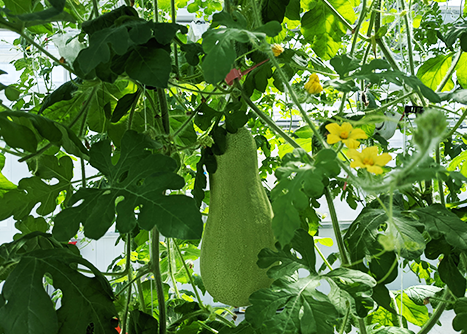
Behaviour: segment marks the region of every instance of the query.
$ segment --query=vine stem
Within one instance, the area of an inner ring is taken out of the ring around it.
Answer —
[[[175,292],[176,296],[180,299],[180,293],[178,289],[173,271],[174,259],[172,252],[172,243],[170,238],[166,238],[167,244],[167,252],[168,268],[169,272]]]
[[[354,27],[337,11],[327,0],[323,0],[323,2],[329,10],[331,10],[336,17],[344,24],[347,28],[348,29],[352,31],[354,30]],[[361,35],[358,31],[354,32],[359,35],[361,39],[366,40],[368,40],[367,36]]]
[[[461,116],[455,125],[449,132],[446,136],[445,138],[450,138],[459,127],[461,126],[467,115],[467,108],[465,108],[462,115]]]
[[[301,146],[297,143],[286,133],[278,126],[276,124],[272,119],[258,108],[245,93],[243,89],[240,84],[237,81],[236,85],[237,84],[241,92],[241,96],[250,107],[271,129],[282,137],[293,147],[296,148],[300,148]]]
[[[133,281],[132,274],[133,274],[131,266],[131,235],[129,232],[127,235],[127,239],[126,260],[126,264],[129,270],[127,271],[129,285],[128,286],[128,293],[124,311],[124,315],[122,321],[122,329],[123,333],[127,333],[127,320],[129,305],[131,300],[132,286],[131,282]]]
[[[440,199],[441,204],[444,208],[445,205],[444,188],[443,182],[439,177],[438,180],[438,188]],[[436,144],[435,153],[436,163],[440,165],[441,161],[440,160],[440,144],[438,144],[437,146]]]
[[[324,190],[325,197],[326,199],[331,217],[332,224],[336,240],[338,247],[341,260],[341,264],[344,266],[348,265],[350,262],[348,258],[342,236],[335,208],[332,197],[330,191],[327,186]]]
[[[191,284],[199,304],[201,308],[205,309],[205,307],[201,299],[197,288],[191,275],[190,274],[188,266],[187,266],[180,249],[178,245],[175,242],[175,248],[183,264],[186,274],[190,281],[190,285]]]
[[[319,248],[316,243],[314,245],[315,249],[318,253],[328,268],[332,271],[333,269],[331,265],[326,258]]]
[[[413,53],[412,34],[411,23],[409,19],[409,16],[411,12],[410,2],[409,7],[407,11],[403,16],[407,37],[407,46],[409,61],[409,67],[411,75],[414,76],[415,74],[415,69],[413,57]],[[405,0],[401,0],[400,3],[401,3],[402,11],[405,11]]]
[[[446,285],[445,290],[443,296],[444,301],[439,303],[437,308],[436,309],[433,313],[429,320],[425,323],[417,334],[428,334],[437,322],[449,303],[451,298],[451,294],[449,289]]]
[[[159,232],[156,225],[151,232],[152,249],[151,250],[151,270],[154,276],[159,307],[159,334],[166,334],[167,330],[167,319],[165,302],[165,298],[163,290],[163,286],[161,274],[160,263],[159,259],[160,249]]]
[[[459,49],[455,55],[452,62],[451,61],[451,65],[445,75],[436,89],[435,93],[436,92],[441,92],[444,87],[448,81],[451,77],[456,68],[459,61],[461,57],[463,52],[462,49]]]
[[[351,307],[348,307],[347,310],[346,314],[343,320],[341,330],[340,328],[339,334],[343,334],[345,330],[346,325],[350,316],[350,313]]]

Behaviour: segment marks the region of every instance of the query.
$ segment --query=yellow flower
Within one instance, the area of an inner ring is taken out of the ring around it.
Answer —
[[[317,75],[318,74],[312,73],[314,74],[310,75],[308,82],[306,83],[304,87],[307,92],[311,94],[315,94],[320,93],[323,89],[323,88],[320,83],[319,78]]]
[[[334,144],[340,141],[342,141],[348,148],[352,149],[356,149],[361,143],[356,139],[364,139],[368,138],[365,132],[361,129],[354,129],[350,123],[344,122],[340,127],[337,123],[333,123],[326,125],[326,129],[331,133],[327,135],[327,144]]]
[[[378,156],[378,148],[375,146],[374,146],[363,149],[361,153],[354,149],[348,150],[347,154],[349,158],[353,159],[350,165],[350,167],[354,168],[358,167],[362,168],[366,168],[370,172],[376,174],[382,174],[383,170],[380,166],[385,166],[392,158],[390,154],[384,153]]]
[[[277,44],[273,44],[271,47],[273,53],[275,57],[278,57],[283,51],[284,53],[284,49],[281,45]]]

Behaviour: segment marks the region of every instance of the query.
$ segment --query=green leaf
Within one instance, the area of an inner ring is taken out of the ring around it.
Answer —
[[[286,9],[285,16],[286,17],[291,20],[300,20],[300,0],[290,0],[289,4]]]
[[[4,0],[3,2],[6,7],[9,11],[9,14],[18,15],[31,12],[33,8],[32,7],[33,3],[29,0]]]
[[[374,241],[378,240],[383,245],[386,250],[393,250],[400,253],[404,258],[413,259],[422,254],[425,247],[425,241],[422,235],[416,228],[422,224],[404,215],[398,210],[393,210],[393,220],[392,224],[388,222],[388,218],[386,212],[382,209],[378,209],[369,207],[365,207],[351,225],[345,237],[353,262],[362,259],[367,255],[375,254],[379,252],[374,248],[379,245]],[[385,232],[378,237],[379,232],[382,227],[387,226]]]
[[[38,217],[28,216],[24,219],[20,220],[15,223],[15,228],[22,232],[22,234],[18,234],[14,236],[15,241],[17,238],[29,233],[31,233],[35,231],[43,232],[43,233],[47,232],[49,228],[49,224],[47,223],[43,217]]]
[[[95,334],[116,333],[111,324],[111,319],[117,315],[112,301],[113,295],[111,288],[108,282],[93,265],[81,257],[73,254],[66,249],[52,249],[50,250],[40,250],[28,253],[22,256],[21,260],[7,279],[3,287],[2,294],[7,304],[0,309],[0,324],[7,333],[33,333],[37,334],[54,333],[80,334],[85,332],[89,324],[93,322]],[[52,277],[54,287],[62,291],[61,306],[56,312],[49,296],[43,288],[43,279],[46,274]],[[95,277],[88,277],[81,274],[70,265],[79,264],[91,270]]]
[[[206,131],[211,125],[211,120],[219,113],[214,109],[212,108],[204,102],[203,102],[197,107],[197,112],[194,119],[195,124],[203,131]]]
[[[310,277],[296,279],[280,279],[274,282],[271,288],[267,289],[261,289],[253,293],[250,297],[251,306],[247,308],[245,316],[246,320],[256,329],[263,329],[269,334],[286,333],[329,334],[334,332],[334,327],[338,315],[334,307],[327,296],[315,289],[320,282]],[[279,313],[276,311],[283,306],[285,308]]]
[[[106,140],[97,143],[92,146],[90,153],[90,164],[106,176],[108,184],[106,188],[81,188],[70,200],[70,207],[66,208],[55,217],[53,233],[59,240],[67,241],[77,233],[80,223],[84,225],[84,232],[86,236],[96,240],[102,237],[116,219],[116,227],[122,234],[132,231],[137,223],[141,229],[150,230],[156,225],[161,233],[165,236],[183,239],[200,239],[203,226],[200,213],[193,198],[182,195],[164,196],[167,189],[177,190],[184,186],[184,179],[176,174],[177,166],[176,162],[170,157],[158,154],[151,154],[147,149],[153,148],[155,143],[143,134],[139,134],[134,131],[127,131],[123,137],[120,157],[116,165],[112,165],[110,141]],[[73,206],[82,200],[79,205]],[[139,212],[134,211],[139,207]]]
[[[247,32],[245,31],[233,28],[221,28],[217,29],[210,29],[203,34],[203,49],[206,54],[203,60],[202,66],[205,78],[208,83],[216,84],[224,79],[231,69],[236,57],[236,53],[233,42],[236,41],[243,43],[247,43],[249,40]]]
[[[137,100],[139,96],[140,95],[138,91],[136,92],[131,94],[127,94],[118,100],[118,102],[112,114],[111,121],[113,123],[117,123],[128,111]]]
[[[448,31],[445,37],[445,41],[448,46],[452,49],[454,44],[456,43],[457,39],[459,39],[461,48],[464,52],[467,52],[467,23],[463,22],[463,23],[452,26]]]
[[[110,27],[114,25],[114,24],[119,18],[127,16],[132,17],[139,17],[136,11],[133,7],[127,6],[121,6],[92,20],[83,22],[82,27],[83,31],[90,35],[94,34],[96,32]]]
[[[272,22],[268,22],[261,26],[255,29],[256,32],[260,32],[265,34],[269,37],[274,37],[278,35],[282,30],[282,27],[280,23],[276,21],[270,21]]]
[[[0,115],[0,136],[2,136],[4,141],[11,147],[18,148],[22,149],[27,152],[35,152],[37,145],[37,140],[35,135],[33,131],[27,127],[18,123],[6,117],[1,117],[4,115]]]
[[[85,74],[89,73],[100,64],[109,62],[111,55],[111,51],[112,51],[119,55],[123,55],[128,50],[130,38],[128,34],[128,29],[124,25],[117,28],[106,28],[98,31],[92,35],[91,35],[88,48],[81,50],[76,60],[79,64],[80,68]]]
[[[12,216],[17,220],[25,218],[38,203],[42,203],[36,210],[37,214],[44,216],[53,212],[57,205],[57,198],[63,190],[71,193],[71,185],[70,181],[73,175],[73,163],[70,157],[64,156],[59,159],[52,157],[49,166],[58,182],[52,185],[45,183],[40,177],[34,176],[30,178],[23,178],[19,183],[17,188],[11,190],[3,195],[0,199],[0,221]]]
[[[440,263],[438,267],[439,274],[441,279],[450,289],[454,296],[458,297],[462,297],[465,295],[466,287],[466,280],[457,267],[459,260],[458,255],[451,253],[444,256]]]
[[[162,88],[167,87],[169,78],[171,71],[171,60],[170,55],[166,50],[158,48],[146,46],[138,46],[130,54],[125,64],[125,70],[129,77],[142,83],[151,86]]]
[[[46,109],[58,102],[63,101],[71,100],[73,97],[73,93],[78,90],[78,85],[81,80],[78,79],[74,80],[70,80],[63,84],[50,94],[44,99],[41,107],[38,113],[39,115],[43,113]]]
[[[323,2],[317,2],[312,0],[302,1],[302,6],[310,8],[301,18],[301,30],[305,39],[311,46],[317,55],[324,60],[328,60],[335,56],[342,43],[342,37],[347,33],[347,28]],[[355,15],[352,4],[349,0],[332,0],[328,2],[341,14],[341,16],[352,24],[355,20]]]
[[[283,21],[286,10],[286,8],[291,0],[267,0],[262,2],[262,7],[261,12],[262,18],[262,22],[266,23],[272,21],[276,21],[280,23]]]
[[[395,311],[394,313],[393,313],[389,311],[382,307],[379,307],[376,311],[372,312],[368,317],[366,321],[368,321],[367,324],[377,324],[384,327],[379,328],[383,328],[386,326],[397,326],[399,325],[399,321],[398,316]],[[375,332],[370,332],[373,333]]]
[[[457,331],[463,331],[460,333],[464,334],[467,333],[467,297],[462,297],[457,299],[454,305],[454,310],[456,314],[455,318],[453,320],[452,325],[454,330]]]
[[[417,76],[425,85],[433,90],[435,90],[441,82],[444,77],[449,69],[451,65],[452,59],[452,54],[446,55],[440,55],[436,57],[426,60],[421,67],[417,70]],[[442,90],[443,91],[451,91],[454,87],[454,82],[450,78]]]
[[[398,306],[399,310],[402,310],[402,316],[409,322],[421,327],[429,320],[428,308],[424,305],[417,305],[408,297],[406,293],[403,293],[402,300],[402,306],[401,301],[400,295],[395,298],[396,302]]]
[[[349,56],[345,54],[343,55],[339,55],[334,57],[330,60],[330,64],[332,65],[334,69],[340,76],[342,78],[348,73],[360,67],[360,60],[354,57],[349,57]]]
[[[307,270],[311,273],[316,274],[316,258],[313,237],[308,234],[305,230],[301,229],[295,231],[294,237],[289,245],[286,246],[281,249],[277,243],[276,245],[277,251],[265,248],[259,251],[257,265],[261,268],[269,268],[267,272],[268,276],[274,279],[292,275],[299,269],[302,268]],[[301,254],[300,258],[294,253],[297,252]],[[295,252],[291,252],[293,248]]]
[[[398,327],[397,328],[397,323],[394,324],[395,327],[381,327],[377,329],[372,332],[374,334],[414,334],[414,332],[408,329],[402,327]]]
[[[465,89],[467,89],[467,53],[463,53],[460,58],[458,63],[456,67],[456,73],[457,79],[461,86]]]
[[[20,95],[20,91],[13,86],[9,85],[11,86],[6,87],[4,91],[5,95],[6,98],[10,101],[16,102],[19,99]]]
[[[358,317],[363,318],[367,316],[369,312],[373,309],[374,303],[370,296],[371,296],[373,287],[376,286],[376,280],[367,274],[360,271],[346,268],[338,268],[320,277],[326,278],[332,288],[329,297],[341,314],[345,315],[348,307],[346,301],[350,300],[353,305],[352,310]]]
[[[438,295],[443,289],[435,286],[425,285],[418,285],[412,286],[404,289],[404,294],[406,294],[409,299],[418,305],[425,305],[426,302],[429,302],[429,299]]]
[[[129,329],[128,334],[149,334],[157,332],[159,323],[154,317],[148,314],[138,310],[134,310],[130,312],[130,317],[129,321],[128,328]]]
[[[467,250],[467,223],[461,220],[453,213],[440,204],[434,204],[430,206],[416,209],[413,212],[419,216],[421,221],[425,224],[425,228],[434,239],[438,239],[442,236],[444,236],[445,240],[453,247],[463,250]]]
[[[425,85],[415,76],[408,76],[399,71],[394,71],[390,70],[391,66],[387,61],[380,59],[374,59],[368,64],[363,64],[361,70],[354,73],[349,77],[359,79],[365,79],[370,81],[375,84],[380,85],[384,81],[400,86],[404,83],[414,89],[419,89],[423,96],[424,96],[432,102],[436,103],[441,101],[440,96],[430,88]]]
[[[10,190],[15,189],[16,187],[16,185],[10,181],[0,172],[0,197],[2,197],[2,195]]]

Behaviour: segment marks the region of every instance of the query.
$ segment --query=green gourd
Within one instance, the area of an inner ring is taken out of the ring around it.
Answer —
[[[224,154],[216,157],[217,163],[217,171],[210,175],[210,200],[209,215],[206,223],[201,246],[200,265],[200,272],[206,289],[214,299],[225,304],[237,307],[249,305],[249,296],[256,290],[269,287],[272,281],[266,274],[267,269],[261,269],[257,266],[258,254],[263,248],[274,249],[275,242],[271,225],[273,214],[272,208],[261,182],[258,171],[257,149],[253,138],[249,130],[241,127],[236,134],[227,133],[226,144],[226,150]]]

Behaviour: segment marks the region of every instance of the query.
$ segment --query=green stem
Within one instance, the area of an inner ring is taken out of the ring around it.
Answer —
[[[433,313],[429,320],[425,323],[417,334],[428,334],[437,322],[449,303],[450,302],[451,296],[449,288],[446,285],[445,290],[443,296],[444,302],[439,303],[437,308],[436,309]]]
[[[376,283],[379,284],[380,284],[384,282],[392,273],[396,266],[398,262],[398,260],[396,256],[395,260],[389,269],[383,277]]]
[[[179,64],[178,53],[178,48],[176,43],[173,43],[174,56],[175,64],[175,69],[176,77],[179,78],[180,76]],[[171,0],[171,9],[172,23],[176,24],[176,17],[175,0]]]
[[[157,0],[153,0],[153,9],[154,11],[153,20],[156,24],[157,23],[159,22],[158,9],[158,2]]]
[[[230,91],[226,92],[208,92],[199,90],[195,85],[195,88],[193,89],[183,86],[180,85],[171,81],[169,81],[168,84],[172,86],[180,88],[180,89],[188,91],[193,92],[200,94],[209,96],[210,95],[214,95],[223,96],[229,93],[230,93]],[[190,84],[191,86],[191,83],[187,83]]]
[[[140,278],[137,278],[136,280],[136,284],[138,293],[139,301],[141,310],[145,313],[147,313],[146,303],[145,302],[143,293],[142,286]]]
[[[465,119],[467,115],[467,108],[464,108],[463,114],[461,116],[455,125],[449,132],[446,136],[445,138],[451,138],[452,136],[462,124]]]
[[[405,328],[404,327],[402,320],[402,316],[401,311],[400,311],[397,303],[396,298],[392,292],[390,292],[390,296],[393,302],[395,310],[396,311],[399,323],[399,327],[401,328]],[[401,294],[403,293],[401,290]],[[402,303],[401,306],[403,307]]]
[[[171,278],[174,290],[176,295],[179,300],[180,298],[180,293],[178,289],[173,271],[174,263],[175,261],[172,254],[172,245],[171,240],[172,239],[168,238],[166,239],[167,243],[167,257],[169,274]]]
[[[335,208],[332,197],[330,191],[327,186],[324,190],[325,197],[326,199],[331,217],[332,224],[336,240],[338,247],[342,265],[347,266],[350,262],[348,258],[344,243],[342,237],[342,235],[337,216]]]
[[[406,14],[403,15],[404,22],[406,30],[407,38],[407,48],[409,60],[409,67],[411,75],[414,76],[415,74],[415,69],[413,55],[412,33],[412,30],[411,23],[409,20],[409,16],[411,12],[410,3],[408,8]],[[400,0],[402,12],[403,11],[405,10],[405,0]]]
[[[44,147],[37,151],[28,155],[23,157],[24,158],[19,159],[18,162],[23,162],[28,160],[36,156],[38,156],[45,152],[47,150],[54,145],[52,143],[48,143],[48,144],[44,146]]]
[[[356,26],[354,28],[354,37],[352,41],[351,52],[350,50],[350,55],[353,55],[354,52],[356,47],[357,41],[359,35],[358,33],[363,22],[365,18],[367,12],[366,10],[367,0],[363,0],[362,3],[362,9],[360,13],[359,19]]]
[[[132,277],[133,271],[131,267],[131,235],[132,234],[128,233],[126,243],[127,243],[126,256],[126,264],[129,270],[128,271],[128,282],[129,282],[127,294],[127,298],[123,315],[122,324],[122,329],[123,333],[127,333],[127,322],[129,305],[131,300],[132,290],[132,285],[131,283],[133,279]]]
[[[347,310],[346,314],[343,320],[341,330],[340,328],[339,334],[343,334],[349,318],[350,317],[350,313],[351,307],[348,307]]]
[[[161,274],[159,257],[160,251],[159,232],[156,225],[151,232],[151,241],[152,246],[151,253],[151,270],[153,274],[155,279],[157,296],[158,300],[159,310],[159,334],[166,334],[167,320],[165,301],[165,298],[163,290],[163,284]]]
[[[251,100],[245,93],[239,83],[237,83],[241,91],[241,95],[244,100],[257,115],[260,118],[270,127],[270,129],[278,134],[293,147],[296,148],[300,148],[301,146],[297,143],[287,134],[278,126],[276,124],[271,118],[260,110],[259,109]]]
[[[80,158],[81,174],[82,178],[81,179],[81,184],[82,188],[86,188],[86,179],[85,166],[84,159],[82,158]]]
[[[461,57],[463,52],[461,48],[455,55],[452,62],[451,61],[451,65],[440,83],[437,88],[436,91],[437,92],[441,92],[444,87],[448,81],[450,78],[451,80],[452,75],[455,70],[458,63]]]
[[[183,264],[186,274],[186,275],[190,281],[190,285],[191,284],[195,294],[198,301],[199,306],[204,309],[205,309],[205,306],[203,304],[201,299],[197,288],[191,275],[188,267],[184,259],[180,249],[178,245],[175,242],[175,248],[179,256],[181,261]]]
[[[440,199],[441,204],[444,208],[445,205],[444,188],[443,182],[439,177],[438,180],[438,188]],[[439,166],[441,164],[440,157],[440,144],[438,144],[437,146],[436,144],[435,153],[436,162]]]
[[[318,253],[328,268],[332,271],[333,269],[331,265],[326,258],[319,248],[316,243],[314,245],[315,249]]]
[[[162,121],[163,129],[165,134],[170,134],[170,130],[169,115],[168,106],[165,91],[163,88],[157,88],[157,92],[159,100],[159,105],[160,105]]]
[[[5,152],[7,153],[15,156],[22,157],[23,155],[21,153],[13,151],[9,149],[4,147],[0,147],[0,152],[1,150],[3,154]]]
[[[398,98],[376,109],[366,112],[366,115],[373,113],[375,113],[386,110],[387,109],[405,100],[413,94],[415,93],[413,92],[409,92]]]
[[[354,29],[354,27],[337,11],[327,0],[323,0],[323,2],[329,10],[331,10],[336,17],[351,31],[355,30]],[[366,36],[362,35],[357,31],[354,32],[359,35],[361,39],[367,40],[368,39]]]
[[[94,18],[100,17],[99,16],[99,8],[98,1],[96,0],[92,0],[93,6],[93,10]]]
[[[360,334],[367,334],[366,325],[364,321],[364,319],[358,318],[358,322],[360,331]]]

